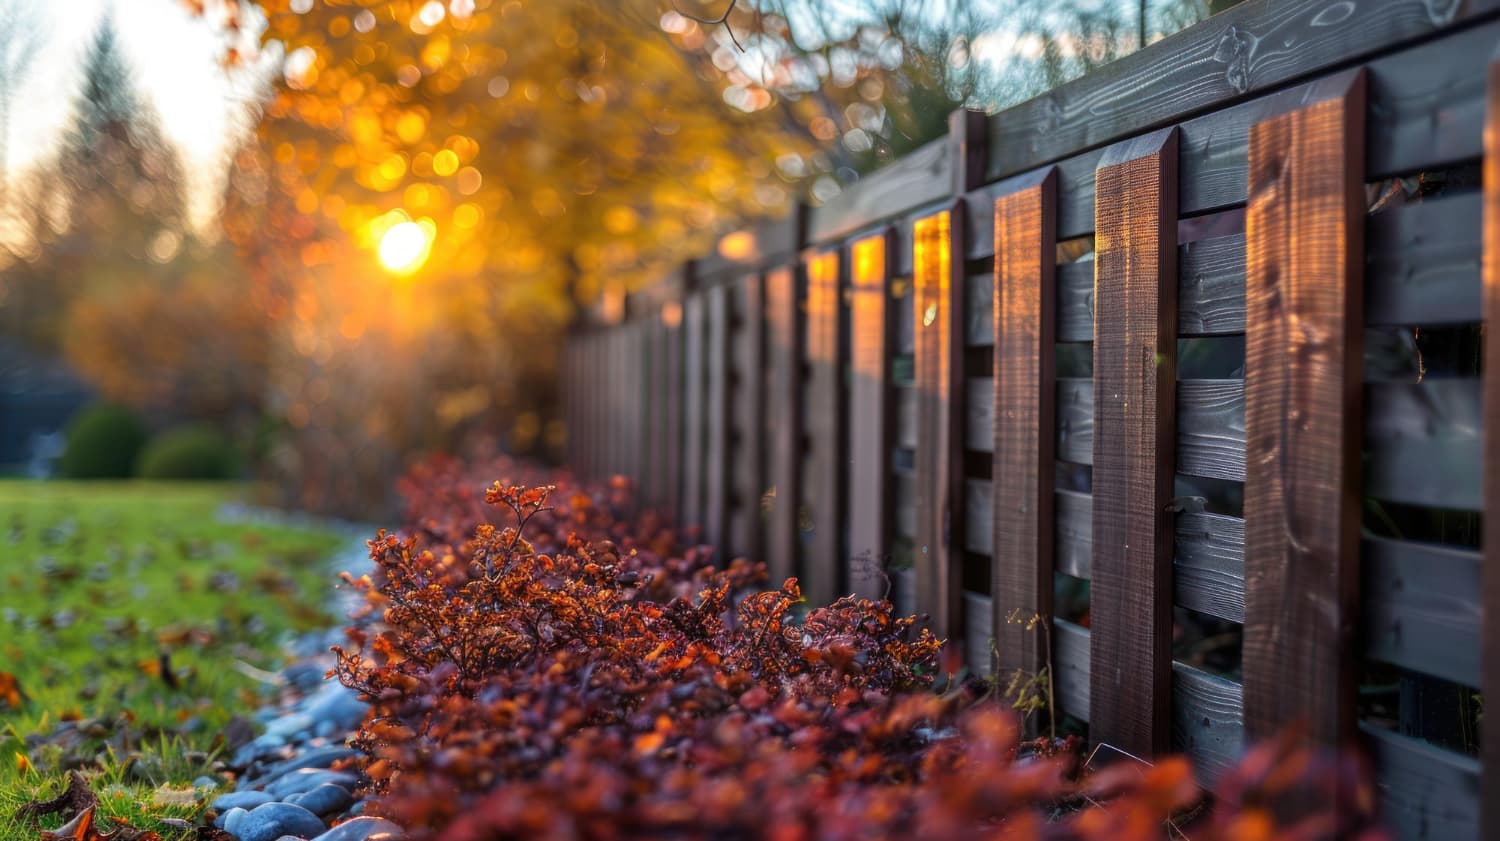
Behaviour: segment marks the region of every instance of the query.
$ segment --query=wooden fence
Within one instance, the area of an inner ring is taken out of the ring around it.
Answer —
[[[1252,0],[1075,82],[996,115],[956,113],[949,135],[861,182],[832,203],[726,237],[714,253],[628,299],[621,318],[587,324],[570,341],[564,362],[572,464],[582,473],[636,476],[646,500],[674,511],[723,554],[764,558],[775,576],[797,575],[814,603],[848,592],[892,596],[964,646],[978,671],[1054,668],[1060,710],[1087,725],[1091,739],[1143,757],[1185,750],[1211,779],[1249,742],[1299,720],[1323,743],[1364,742],[1375,755],[1387,817],[1403,838],[1500,838],[1500,770],[1500,726],[1472,735],[1480,693],[1500,680],[1500,635],[1481,627],[1500,605],[1500,575],[1481,575],[1480,518],[1500,496],[1500,461],[1482,450],[1483,418],[1500,412],[1500,382],[1479,375],[1500,364],[1500,349],[1479,343],[1484,314],[1500,314],[1500,0]],[[1227,628],[1234,663],[1184,663],[1172,637],[1186,617]],[[1040,632],[1011,620],[1040,614]]]

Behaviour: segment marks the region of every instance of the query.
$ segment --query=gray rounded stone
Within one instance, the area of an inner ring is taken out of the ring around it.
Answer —
[[[214,799],[211,804],[211,808],[218,812],[226,812],[231,809],[239,808],[248,810],[275,800],[273,796],[263,791],[242,791],[222,795]]]
[[[257,807],[238,821],[237,828],[228,830],[241,841],[274,841],[284,835],[290,835],[309,838],[323,832],[324,826],[321,820],[311,812],[295,804],[272,802]]]
[[[351,790],[358,784],[358,777],[347,772],[308,768],[288,772],[266,786],[266,791],[276,798],[283,799],[291,795],[306,792],[324,784],[333,784]]]
[[[220,816],[215,822],[217,827],[233,834],[234,830],[230,827],[237,827],[241,819],[248,814],[248,810],[236,807],[229,810]]]
[[[355,800],[347,789],[332,783],[323,783],[303,793],[289,796],[286,802],[299,805],[320,816],[324,817],[347,809]]]
[[[400,826],[382,818],[363,816],[349,820],[316,837],[313,841],[374,841],[376,837],[392,840],[402,838],[405,834]]]

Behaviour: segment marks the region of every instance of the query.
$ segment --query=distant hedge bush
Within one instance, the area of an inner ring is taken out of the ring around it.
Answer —
[[[67,430],[65,447],[58,466],[65,477],[78,479],[113,479],[130,477],[137,458],[147,439],[146,429],[138,417],[127,409],[109,404],[97,404],[83,410],[71,420]]]
[[[236,461],[231,443],[222,433],[211,427],[200,425],[190,425],[171,429],[154,438],[140,454],[136,467],[136,476],[148,479],[214,480],[231,478],[234,474]]]

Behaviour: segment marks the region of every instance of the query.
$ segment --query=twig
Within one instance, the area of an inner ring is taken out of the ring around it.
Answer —
[[[738,0],[731,0],[722,15],[716,18],[702,18],[679,10],[674,3],[674,11],[686,18],[702,25],[724,25],[732,42],[742,53],[746,51],[736,37],[732,27],[728,22],[728,18],[737,6]]]

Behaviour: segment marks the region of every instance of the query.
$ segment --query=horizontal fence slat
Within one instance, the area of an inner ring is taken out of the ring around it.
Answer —
[[[1243,693],[1240,684],[1211,674],[1186,664],[1173,661],[1173,702],[1172,747],[1174,751],[1181,751],[1190,757],[1201,782],[1209,786],[1240,760],[1244,742]]]
[[[1361,0],[1340,4],[1346,13],[1335,22],[1326,15],[1327,4],[1316,0],[1249,3],[1216,16],[1161,42],[1024,103],[999,112],[991,118],[987,181],[1003,178],[1098,145],[1176,120],[1200,110],[1233,102],[1253,93],[1440,29],[1450,22],[1431,13],[1431,6],[1421,0]],[[1454,83],[1439,69],[1410,58],[1402,64],[1413,79],[1403,80],[1390,68],[1374,92],[1377,104],[1392,103],[1375,113],[1408,122],[1434,107],[1430,92]],[[1468,148],[1456,140],[1433,141],[1444,134],[1435,127],[1421,133],[1413,128],[1401,132],[1385,129],[1373,145],[1398,147],[1385,155],[1372,155],[1377,166],[1391,166],[1395,151],[1418,150],[1425,145],[1432,153],[1457,154]],[[1454,8],[1467,18],[1494,13],[1494,2],[1474,2]],[[1415,53],[1461,40],[1458,36],[1405,52]],[[1184,137],[1184,163],[1196,156],[1189,137]],[[1465,115],[1461,125],[1479,125],[1479,117]],[[1184,172],[1184,184],[1195,179]],[[1477,53],[1481,62],[1489,48]],[[1455,42],[1450,50],[1468,46]]]
[[[1061,712],[1084,721],[1088,721],[1090,705],[1090,650],[1089,631],[1079,625],[1060,619],[1053,619],[1053,650],[1056,700]]]
[[[953,147],[946,136],[932,141],[895,161],[874,175],[845,188],[844,192],[827,204],[810,210],[809,234],[811,243],[825,243],[925,204],[940,200],[951,194],[953,181]]]
[[[1366,494],[1384,500],[1406,504],[1479,511],[1482,502],[1481,483],[1483,417],[1479,379],[1428,379],[1419,383],[1369,384],[1366,389],[1364,484]]]
[[[963,594],[965,617],[964,622],[965,662],[974,673],[982,677],[988,677],[994,674],[994,654],[991,649],[994,607],[990,596],[966,590]]]
[[[1376,761],[1376,778],[1382,801],[1382,818],[1398,839],[1452,839],[1456,841],[1479,838],[1479,800],[1480,765],[1477,760],[1367,724],[1362,724],[1361,729],[1367,738]]]
[[[1372,215],[1367,222],[1366,300],[1365,304],[1366,322],[1371,325],[1429,325],[1473,322],[1480,318],[1481,202],[1477,192],[1408,205]]]
[[[1365,652],[1371,658],[1476,688],[1480,678],[1480,653],[1475,641],[1481,638],[1482,615],[1481,590],[1482,553],[1473,550],[1366,536],[1362,542],[1366,641]]]
[[[1178,514],[1175,524],[1174,592],[1176,603],[1186,608],[1235,622],[1243,622],[1245,605],[1244,561],[1245,525],[1243,518],[1204,512],[1184,512]]]
[[[1089,579],[1091,570],[1092,536],[1092,498],[1087,494],[1074,491],[1058,490],[1055,494],[1055,571],[1083,579]]]

